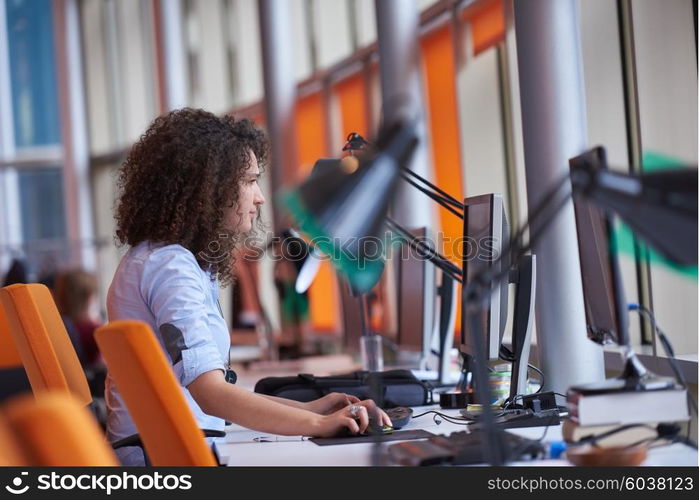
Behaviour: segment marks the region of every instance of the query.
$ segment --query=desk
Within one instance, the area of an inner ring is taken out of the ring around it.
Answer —
[[[230,466],[369,466],[371,462],[373,444],[363,443],[332,446],[319,446],[309,441],[301,441],[300,436],[294,441],[256,443],[253,438],[265,434],[235,425],[226,428],[226,437],[217,439],[216,444],[221,462]],[[685,445],[675,444],[670,446],[652,449],[644,465],[681,466],[698,466],[697,451]],[[437,426],[431,414],[411,420],[404,429],[424,429],[435,434],[448,434],[455,431],[463,430],[464,426],[443,421]],[[519,466],[567,466],[571,465],[566,459],[561,460],[544,460],[515,462],[507,465]],[[533,439],[540,439],[545,431],[543,427],[513,429],[508,431]],[[545,441],[561,440],[561,426],[551,426],[546,433]],[[451,416],[458,416],[458,410],[440,410],[438,405],[414,408],[415,415],[433,408]],[[398,441],[393,441],[382,446],[385,447]]]

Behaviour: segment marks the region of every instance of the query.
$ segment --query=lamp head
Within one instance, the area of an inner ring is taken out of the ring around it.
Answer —
[[[638,174],[627,174],[607,170],[602,148],[595,148],[571,160],[571,182],[574,195],[586,197],[606,212],[616,214],[628,224],[634,232],[665,257],[681,265],[697,265],[697,243],[697,181],[697,168],[678,168]]]
[[[343,273],[354,289],[361,292],[369,291],[377,282],[383,270],[385,239],[384,219],[398,183],[400,167],[408,161],[417,143],[417,136],[412,123],[399,123],[383,132],[380,136],[375,150],[362,151],[360,155],[339,160],[320,160],[309,177],[294,189],[283,194],[283,201],[300,229],[310,236],[312,244],[329,257],[339,271]]]

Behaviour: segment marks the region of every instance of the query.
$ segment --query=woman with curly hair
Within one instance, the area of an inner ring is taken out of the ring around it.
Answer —
[[[362,401],[345,394],[333,393],[311,402],[304,403],[253,393],[226,381],[225,374],[231,338],[218,305],[218,283],[224,286],[232,282],[233,252],[240,241],[254,229],[264,198],[257,182],[268,154],[265,134],[250,121],[217,116],[204,111],[185,108],[157,118],[131,150],[119,173],[118,182],[119,194],[115,213],[117,242],[130,247],[118,266],[107,296],[108,320],[139,319],[150,325],[162,346],[201,429],[223,430],[226,420],[263,432],[287,435],[332,436],[347,428],[353,434],[367,429],[370,414],[379,422],[390,425],[387,415],[370,400]],[[113,379],[107,376],[105,393],[108,410],[107,435],[112,442],[137,433]],[[127,446],[116,451],[124,465],[143,465],[145,460],[141,448]]]

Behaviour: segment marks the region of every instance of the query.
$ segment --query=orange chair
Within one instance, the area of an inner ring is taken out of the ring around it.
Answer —
[[[1,303],[0,306],[0,369],[16,368],[22,366],[22,362],[14,340],[11,335],[9,325]]]
[[[217,463],[186,401],[169,363],[149,326],[141,321],[114,321],[97,329],[95,339],[107,365],[110,375],[117,385],[137,428],[151,464],[155,466],[215,466]],[[204,435],[223,436],[221,431],[204,431]]]
[[[85,374],[48,288],[41,284],[15,284],[0,289],[0,303],[4,309],[8,325],[35,395],[48,391],[61,391],[71,393],[85,406],[93,402]]]
[[[2,305],[0,303],[0,401],[14,394],[18,394],[30,390],[30,385],[23,366],[22,361],[10,331],[9,325]]]
[[[95,419],[79,400],[69,393],[61,392],[44,392],[37,398],[27,395],[15,397],[3,406],[0,417],[0,465],[4,457],[9,465],[58,466],[118,466],[119,462]],[[11,431],[11,440],[3,439],[3,419],[6,432]],[[9,454],[5,448],[5,442],[15,447]]]
[[[26,466],[30,465],[29,461],[26,456],[14,431],[0,412],[0,466]]]

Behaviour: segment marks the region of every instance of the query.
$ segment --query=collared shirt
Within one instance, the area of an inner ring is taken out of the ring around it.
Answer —
[[[223,419],[205,414],[194,400],[186,387],[200,375],[211,370],[225,370],[230,346],[230,336],[218,304],[218,286],[209,273],[202,270],[191,252],[180,245],[161,245],[144,242],[128,250],[121,260],[107,295],[108,320],[142,320],[150,326],[170,363],[197,422],[201,429],[223,430],[225,423]],[[107,424],[107,437],[112,442],[138,433],[113,379],[108,374],[105,389],[105,399],[108,413]],[[144,465],[144,459],[140,447],[125,447],[116,451],[123,465]]]

